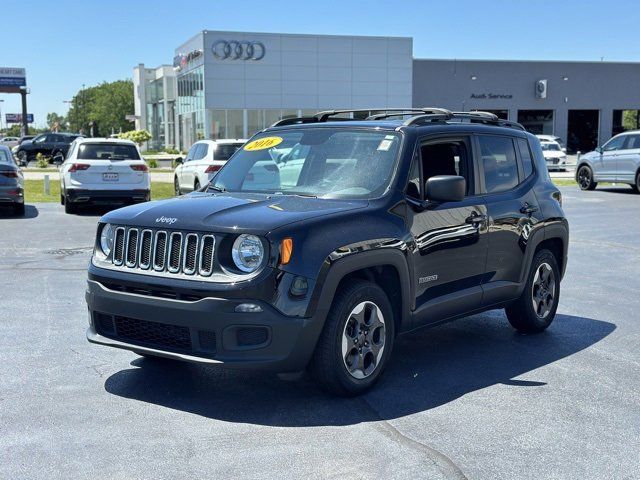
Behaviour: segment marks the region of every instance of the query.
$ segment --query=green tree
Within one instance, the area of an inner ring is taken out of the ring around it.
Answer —
[[[66,121],[65,117],[53,112],[47,114],[46,119],[47,124],[50,130],[53,130],[57,126],[60,131],[64,131],[65,127]]]
[[[639,115],[639,110],[623,110],[623,126],[624,130],[634,130],[640,128]]]
[[[73,98],[67,117],[70,125],[70,130],[76,132],[82,131],[85,135],[90,135],[90,126],[93,121],[95,135],[108,136],[113,132],[128,131],[133,128],[133,124],[126,119],[126,115],[134,115],[134,95],[133,84],[131,80],[120,80],[112,82],[104,82],[99,85],[80,90]]]

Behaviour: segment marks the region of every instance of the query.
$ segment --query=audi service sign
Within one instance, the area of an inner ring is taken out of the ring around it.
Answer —
[[[20,88],[26,86],[26,72],[24,68],[20,68],[0,67],[0,92],[7,93],[12,93],[19,92]]]
[[[12,123],[22,123],[22,114],[12,113],[7,113],[5,116],[7,124]],[[34,122],[34,118],[33,114],[27,114],[27,123],[32,123]]]

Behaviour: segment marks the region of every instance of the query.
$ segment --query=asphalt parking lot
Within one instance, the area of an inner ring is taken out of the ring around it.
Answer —
[[[132,353],[89,344],[84,337],[87,315],[84,297],[86,272],[99,211],[71,217],[57,204],[29,205],[25,218],[0,217],[0,478],[127,478],[299,478],[640,479],[640,232],[640,197],[626,187],[584,192],[569,186],[562,189],[571,229],[570,256],[556,321],[543,335],[523,336],[513,332],[501,311],[488,312],[398,339],[390,367],[375,390],[359,399],[328,398],[306,376],[287,378],[261,373],[144,360]]]

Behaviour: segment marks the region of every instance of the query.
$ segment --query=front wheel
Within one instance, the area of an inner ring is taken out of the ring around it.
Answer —
[[[524,290],[519,299],[505,309],[508,320],[515,329],[523,333],[535,333],[543,331],[552,323],[558,306],[560,291],[560,274],[556,259],[550,250],[543,249],[535,254]]]
[[[201,187],[200,184],[199,180],[196,180],[194,186],[194,191],[199,191]]]
[[[593,190],[597,187],[597,182],[594,182],[593,177],[593,173],[590,167],[583,165],[578,171],[577,178],[579,186],[581,190]]]
[[[20,165],[23,166],[27,166],[28,164],[28,157],[26,152],[24,151],[18,151],[16,155],[17,158]]]
[[[360,280],[354,280],[335,296],[309,367],[310,372],[323,388],[334,394],[341,396],[352,396],[362,394],[374,385],[382,373],[391,355],[394,337],[394,320],[391,305],[385,292],[376,284]]]
[[[176,176],[174,179],[174,195],[176,196],[180,196],[181,194],[178,178]]]

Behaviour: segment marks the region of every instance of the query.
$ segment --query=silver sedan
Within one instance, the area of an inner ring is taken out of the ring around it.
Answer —
[[[12,208],[15,214],[20,215],[24,215],[25,208],[24,205],[24,180],[22,171],[16,164],[9,148],[0,144],[0,206],[8,206]]]

